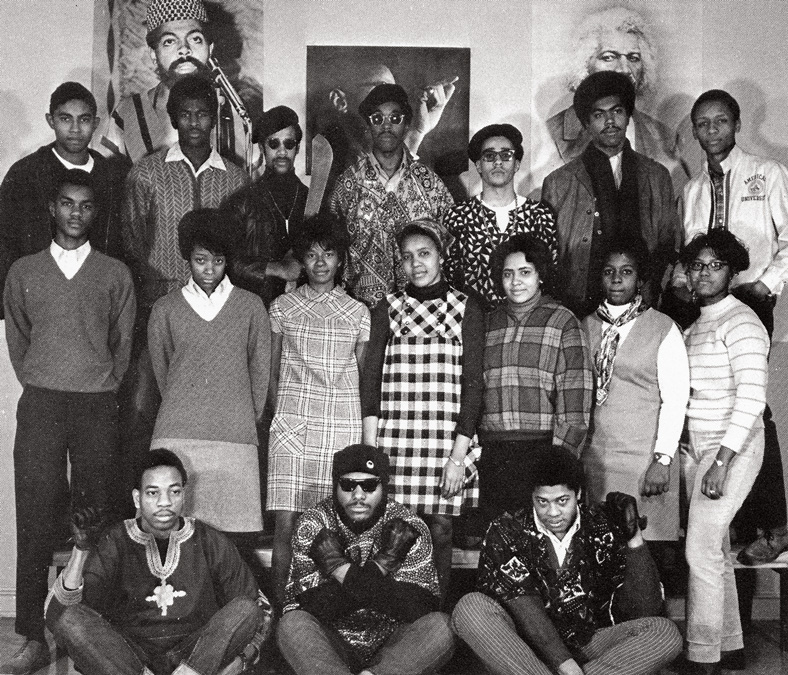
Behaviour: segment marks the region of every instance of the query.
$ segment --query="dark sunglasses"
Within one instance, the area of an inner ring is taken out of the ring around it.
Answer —
[[[338,482],[340,489],[345,492],[350,493],[354,491],[356,487],[361,487],[362,491],[366,493],[370,493],[375,491],[380,483],[380,478],[371,478],[359,480],[347,478],[340,478]]]
[[[288,138],[281,141],[277,138],[270,138],[266,140],[266,144],[271,150],[276,150],[280,147],[280,143],[283,144],[286,150],[291,150],[295,148],[298,144],[297,140]]]
[[[486,150],[481,153],[481,160],[487,163],[494,163],[499,157],[502,162],[511,161],[515,156],[515,151],[507,149],[496,152],[493,150]]]

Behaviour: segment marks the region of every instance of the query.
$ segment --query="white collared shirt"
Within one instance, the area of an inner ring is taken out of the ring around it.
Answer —
[[[166,155],[165,162],[171,162],[184,161],[190,168],[196,177],[209,168],[215,168],[226,172],[226,168],[223,160],[215,148],[212,148],[208,159],[196,170],[191,162],[184,154],[177,141],[169,150]]]
[[[387,173],[380,164],[373,152],[368,153],[369,158],[378,175],[383,183],[386,192],[395,192],[403,176],[405,163],[404,150],[402,160],[399,166],[392,176],[389,177]]]
[[[609,158],[617,190],[620,189],[621,184],[622,180],[622,164],[623,150],[615,155]]]
[[[90,242],[88,241],[76,249],[71,250],[67,250],[63,248],[53,240],[50,246],[50,252],[59,268],[66,278],[70,280],[74,277],[81,267],[91,250]]]
[[[579,530],[580,524],[580,513],[579,509],[574,523],[568,530],[562,539],[560,539],[543,525],[534,508],[534,519],[537,530],[546,536],[552,545],[558,560],[559,567],[563,566],[563,564],[574,535]]]
[[[191,276],[186,286],[180,289],[186,301],[199,316],[206,321],[212,321],[218,314],[226,302],[233,287],[228,276],[225,276],[210,296],[209,296],[202,290]]]
[[[486,208],[491,210],[495,213],[496,221],[496,226],[501,233],[506,232],[508,228],[510,220],[510,213],[526,202],[526,198],[516,194],[514,200],[510,203],[502,207],[493,206],[484,201],[481,194],[477,197]]]
[[[53,146],[52,152],[65,168],[69,170],[75,169],[84,171],[88,173],[92,172],[95,162],[92,156],[88,152],[88,161],[82,165],[76,165],[63,158],[59,155]]]

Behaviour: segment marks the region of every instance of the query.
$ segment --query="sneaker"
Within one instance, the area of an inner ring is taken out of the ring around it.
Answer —
[[[12,675],[29,675],[42,668],[50,663],[50,653],[46,643],[36,640],[26,640],[26,641],[11,660],[0,666],[0,672]]]
[[[767,531],[766,533],[741,550],[737,557],[738,562],[747,565],[752,565],[767,564],[772,562],[785,551],[788,550],[788,535],[775,535]]]

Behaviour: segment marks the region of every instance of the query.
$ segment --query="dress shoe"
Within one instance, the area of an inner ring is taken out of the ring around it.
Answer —
[[[721,652],[720,664],[722,669],[727,670],[736,670],[734,671],[746,670],[746,659],[744,649],[736,649],[738,650],[724,651]]]
[[[50,662],[50,653],[46,643],[36,640],[27,640],[13,657],[7,662],[0,666],[0,672],[12,675],[29,675],[42,668]]]
[[[781,554],[788,549],[788,534],[773,535],[770,531],[766,533],[741,550],[737,557],[738,562],[747,565],[752,565],[767,564],[772,562]]]

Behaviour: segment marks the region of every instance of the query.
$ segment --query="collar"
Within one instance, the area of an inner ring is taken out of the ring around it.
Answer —
[[[95,162],[93,157],[88,151],[88,159],[86,163],[82,165],[73,164],[59,155],[54,145],[52,147],[52,151],[55,156],[64,167],[69,170],[75,169],[84,171],[88,173],[92,172]]]
[[[145,547],[149,571],[155,576],[161,579],[165,579],[173,574],[179,564],[181,544],[193,536],[195,529],[195,519],[190,517],[184,517],[184,524],[180,529],[170,533],[166,560],[162,564],[155,539],[153,535],[141,529],[134,518],[125,520],[124,524],[127,534],[132,541]]]
[[[226,171],[226,167],[221,157],[214,147],[212,148],[208,159],[196,170],[180,148],[179,142],[176,142],[168,151],[165,157],[165,162],[171,162],[184,161],[189,167],[194,175],[198,176],[202,173],[210,168]]]
[[[577,516],[574,522],[562,539],[558,539],[554,534],[543,525],[534,508],[533,513],[534,522],[537,531],[546,536],[551,543],[558,559],[559,566],[562,566],[565,558],[574,536],[580,528],[581,520],[581,513],[578,507]]]
[[[437,282],[427,287],[417,287],[408,282],[405,288],[405,293],[410,296],[421,302],[432,300],[445,297],[449,289],[449,284],[442,276]]]
[[[407,148],[403,146],[403,156],[400,164],[396,171],[389,177],[387,173],[383,168],[372,151],[366,154],[367,159],[371,168],[377,175],[388,191],[393,191],[399,183],[402,177],[403,177],[413,161]]]
[[[307,283],[306,283],[301,286],[301,291],[307,299],[318,302],[331,301],[346,293],[342,288],[342,287],[336,284],[334,286],[329,292],[319,292],[315,290]]]
[[[734,145],[727,157],[720,163],[724,174],[728,174],[739,161],[744,154],[738,145]],[[710,172],[708,163],[708,159],[704,159],[704,170],[706,174],[710,176]]]
[[[228,295],[233,286],[228,275],[225,275],[221,282],[217,286],[214,291],[210,296],[206,294],[204,290],[194,281],[193,277],[190,276],[189,280],[184,288],[191,294],[198,296],[202,300],[214,304],[218,298]]]
[[[89,241],[87,241],[82,245],[75,249],[68,250],[63,248],[53,240],[50,245],[50,252],[54,259],[57,260],[65,258],[73,258],[77,261],[84,260],[91,251],[91,246]]]
[[[513,201],[506,205],[501,207],[497,206],[493,206],[489,204],[482,199],[482,195],[481,193],[475,197],[483,207],[494,212],[501,211],[511,211],[521,207],[527,202],[526,198],[516,193]]]

